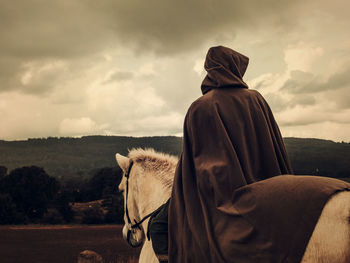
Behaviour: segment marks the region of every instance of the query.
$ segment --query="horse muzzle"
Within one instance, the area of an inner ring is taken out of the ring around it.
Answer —
[[[127,241],[129,245],[135,248],[141,246],[145,238],[144,233],[141,228],[132,228],[131,225],[127,224],[125,224],[122,231],[123,235],[123,239]]]

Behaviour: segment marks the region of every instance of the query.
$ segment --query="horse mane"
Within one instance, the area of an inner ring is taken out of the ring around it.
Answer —
[[[174,171],[178,161],[178,158],[175,156],[155,151],[154,149],[150,148],[143,149],[141,148],[134,148],[129,151],[128,157],[135,163],[139,164],[145,171],[149,171],[154,172],[150,174],[154,174],[162,183],[166,187],[171,187],[174,175]],[[153,173],[156,171],[158,173]]]

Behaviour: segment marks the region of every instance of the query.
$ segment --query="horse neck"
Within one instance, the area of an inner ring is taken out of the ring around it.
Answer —
[[[164,186],[161,180],[160,180],[153,174],[147,173],[142,176],[138,178],[138,194],[139,200],[138,204],[139,214],[141,218],[152,212],[167,201],[170,197],[171,191],[171,186]]]

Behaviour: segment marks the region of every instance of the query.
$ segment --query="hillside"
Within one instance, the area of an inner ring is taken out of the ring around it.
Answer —
[[[20,167],[34,165],[44,168],[48,174],[60,178],[64,178],[74,176],[84,176],[93,174],[95,170],[105,167],[116,167],[115,154],[118,153],[126,155],[129,149],[139,147],[153,148],[157,150],[177,155],[181,150],[181,143],[182,139],[178,137],[145,137],[137,138],[133,137],[111,136],[88,136],[80,138],[58,138],[36,139],[29,139],[25,141],[0,141],[0,165],[7,167],[10,170]]]
[[[312,139],[290,138],[285,138],[285,142],[288,154],[294,170],[295,174],[309,174],[333,177],[342,178],[350,177],[350,143],[338,143],[328,140]]]
[[[87,136],[80,138],[58,138],[36,139],[29,139],[25,141],[0,141],[0,166],[6,166],[9,171],[15,168],[26,166],[35,165],[44,168],[48,174],[56,177],[60,179],[66,179],[70,177],[80,177],[85,178],[90,175],[98,169],[104,167],[114,167],[116,164],[114,156],[116,152],[126,155],[129,149],[137,147],[141,147],[145,148],[150,147],[157,150],[177,155],[181,152],[181,145],[182,139],[179,137],[168,136],[162,137],[143,137],[137,138],[133,137],[111,136]],[[296,174],[311,174],[341,178],[346,177],[350,177],[350,143],[336,143],[332,141],[316,139],[285,138],[285,142],[292,165]]]

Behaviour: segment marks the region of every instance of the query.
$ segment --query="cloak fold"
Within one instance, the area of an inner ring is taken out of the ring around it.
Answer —
[[[330,196],[337,191],[349,189],[349,184],[337,180],[278,175],[293,173],[291,168],[280,132],[268,104],[258,92],[250,89],[242,79],[248,64],[248,58],[231,49],[219,46],[210,49],[206,58],[205,67],[208,73],[202,84],[203,95],[191,105],[186,115],[184,124],[183,149],[176,171],[169,209],[169,263],[238,262],[300,262],[308,241],[324,205]],[[307,209],[311,211],[302,215]],[[285,222],[290,218],[291,223]]]

